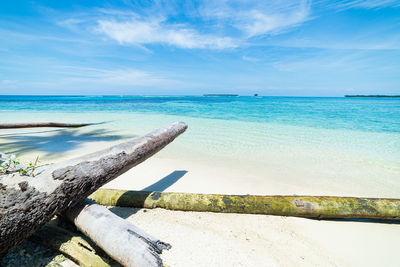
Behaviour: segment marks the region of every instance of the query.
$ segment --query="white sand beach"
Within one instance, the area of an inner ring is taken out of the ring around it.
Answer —
[[[400,260],[397,250],[398,236],[400,236],[399,224],[347,221],[323,221],[299,218],[261,215],[227,214],[173,211],[158,209],[154,210],[111,207],[113,212],[172,245],[172,249],[163,252],[162,258],[167,266],[397,266]],[[330,174],[323,171],[330,163],[323,162],[312,168],[301,168],[302,164],[306,164],[307,159],[299,158],[285,169],[279,168],[274,161],[267,161],[265,166],[238,164],[222,159],[206,160],[202,158],[196,160],[195,156],[185,157],[189,152],[183,153],[179,138],[164,150],[104,186],[108,188],[134,190],[154,190],[172,192],[191,192],[204,193],[272,195],[276,194],[365,196],[370,197],[396,197],[396,187],[389,191],[390,185],[377,181],[372,179],[363,183],[356,179],[345,180],[339,175],[343,170]],[[27,161],[32,160],[37,154],[41,155],[42,164],[59,161],[101,149],[120,142],[124,139],[85,142],[85,134],[93,129],[81,129],[77,130],[63,130],[66,139],[71,138],[72,132],[83,141],[72,149],[58,149],[62,152],[49,153],[25,147],[22,159]],[[43,130],[21,129],[4,132],[0,141],[5,146],[9,135],[17,135],[48,141],[60,135],[58,130]],[[348,177],[357,177],[354,172],[365,172],[346,166],[349,170]],[[332,179],[317,180],[324,175]],[[343,164],[351,164],[343,159]],[[300,180],[308,174],[308,179]],[[366,171],[374,171],[373,167]],[[76,135],[76,131],[82,134]]]

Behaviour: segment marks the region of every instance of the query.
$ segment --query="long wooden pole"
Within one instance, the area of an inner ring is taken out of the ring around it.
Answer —
[[[269,196],[247,195],[229,195],[207,194],[181,193],[159,192],[131,191],[108,189],[99,189],[89,197],[100,204],[110,206],[117,206],[143,208],[161,208],[173,210],[214,212],[229,213],[264,214],[268,215],[291,216],[323,219],[328,218],[362,218],[392,220],[400,220],[400,199],[374,198],[341,197],[325,196]]]
[[[40,122],[38,123],[5,123],[0,124],[0,129],[6,129],[25,128],[30,128],[47,127],[51,127],[70,128],[75,128],[82,127],[90,125],[93,125],[90,123],[67,123],[47,122]]]

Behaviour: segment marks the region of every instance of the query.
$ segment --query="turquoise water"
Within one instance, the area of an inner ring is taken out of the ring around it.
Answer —
[[[166,96],[160,97],[78,96],[0,96],[0,113],[2,122],[51,121],[76,122],[107,122],[79,129],[55,130],[38,129],[29,135],[22,131],[0,134],[0,151],[20,153],[26,155],[30,150],[32,156],[40,155],[43,160],[54,161],[65,152],[84,153],[85,144],[99,142],[99,149],[120,138],[139,136],[174,121],[185,121],[190,128],[172,144],[160,152],[157,157],[189,162],[175,168],[184,169],[195,179],[196,170],[190,168],[191,164],[201,164],[203,169],[222,168],[232,175],[241,173],[243,178],[240,183],[280,184],[278,193],[317,194],[400,197],[400,99],[386,98],[241,97],[222,97]],[[272,192],[270,187],[259,191],[263,193]],[[42,133],[39,137],[34,132]]]
[[[154,97],[134,96],[130,97],[108,96],[0,96],[0,112],[15,111],[69,112],[133,112],[193,117],[198,118],[215,119],[267,123],[276,123],[288,125],[332,129],[347,129],[365,131],[400,133],[400,99],[390,98],[336,98],[294,97],[201,97],[187,96],[177,97],[173,96],[161,97]]]

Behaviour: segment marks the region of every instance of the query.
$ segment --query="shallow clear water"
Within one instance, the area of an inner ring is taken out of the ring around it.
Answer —
[[[264,179],[281,183],[283,188],[288,188],[283,193],[297,192],[377,196],[400,197],[400,99],[368,98],[311,98],[283,97],[195,97],[191,96],[177,97],[123,97],[113,96],[95,97],[79,96],[75,97],[23,96],[0,96],[0,113],[4,122],[49,121],[78,122],[108,122],[76,130],[52,130],[53,137],[40,137],[24,134],[0,135],[0,151],[15,149],[24,155],[28,150],[41,153],[42,160],[47,155],[53,159],[58,152],[67,152],[84,147],[84,143],[115,140],[114,138],[137,136],[174,121],[184,121],[189,125],[189,129],[171,145],[162,151],[158,156],[187,161],[206,163],[205,168],[224,167],[231,172],[244,174],[242,184],[248,179]],[[303,191],[312,187],[316,191]]]

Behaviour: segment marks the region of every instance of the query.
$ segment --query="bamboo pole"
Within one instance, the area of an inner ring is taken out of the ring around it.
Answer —
[[[56,225],[51,222],[41,228],[32,236],[28,239],[31,241],[50,248],[58,251],[64,254],[77,263],[81,266],[106,267],[111,266],[106,262],[98,255],[96,253],[95,249],[85,240],[80,236]]]
[[[233,195],[181,193],[159,192],[131,191],[108,189],[100,189],[88,197],[100,204],[110,206],[134,207],[139,208],[161,208],[173,210],[210,212],[233,213],[258,214],[301,217],[322,219],[333,218],[361,218],[391,220],[400,220],[400,199],[370,198],[343,197],[323,196],[279,196]]]

